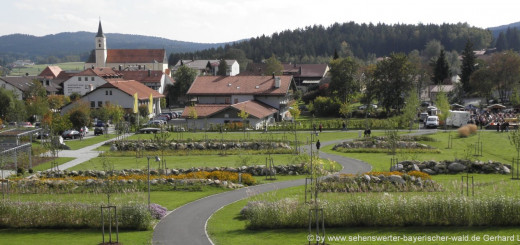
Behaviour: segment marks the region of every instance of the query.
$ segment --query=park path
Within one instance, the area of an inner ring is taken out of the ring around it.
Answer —
[[[162,219],[155,228],[153,236],[153,244],[194,244],[209,245],[213,244],[206,233],[206,224],[211,215],[223,207],[232,203],[253,195],[275,190],[302,185],[305,183],[305,179],[271,183],[248,187],[209,196],[187,204],[178,208]],[[339,173],[349,173],[354,174],[367,172],[371,170],[371,166],[361,161],[323,152],[319,152],[320,158],[325,158],[336,161],[344,167]],[[322,147],[340,142],[346,140],[335,140],[337,141],[322,142]]]
[[[248,197],[270,191],[297,186],[305,184],[305,179],[285,181],[247,187],[206,197],[177,208],[159,222],[154,230],[152,243],[155,245],[180,244],[214,245],[209,237],[206,230],[207,220],[217,211],[227,205]],[[343,166],[341,173],[357,174],[371,171],[371,165],[362,161],[319,151],[320,158],[326,158],[337,162]],[[429,134],[435,132],[435,130],[422,130],[420,131],[411,131],[408,135],[416,135]],[[344,140],[337,140],[325,142],[321,142],[322,147],[329,145],[352,140],[354,139],[348,139]],[[303,148],[309,152],[309,145]]]

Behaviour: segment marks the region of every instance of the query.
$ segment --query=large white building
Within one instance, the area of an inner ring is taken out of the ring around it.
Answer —
[[[170,74],[166,71],[168,68],[168,64],[165,49],[107,49],[106,41],[106,37],[103,32],[101,22],[100,20],[97,34],[95,37],[95,47],[85,65],[85,69],[89,68],[110,67],[116,70],[158,70]]]

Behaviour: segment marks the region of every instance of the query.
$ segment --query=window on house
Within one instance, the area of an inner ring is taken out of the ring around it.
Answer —
[[[104,91],[106,92],[106,95],[108,95],[108,91]]]
[[[112,95],[112,90],[110,90],[109,93],[109,95]]]
[[[102,101],[98,101],[98,107],[102,107],[103,103],[102,105]]]
[[[94,81],[95,80],[94,77],[91,77],[91,81]]]
[[[88,81],[88,77],[85,77],[85,81]]]
[[[98,47],[101,47],[101,44],[98,44]]]
[[[238,103],[238,98],[235,98],[234,101],[235,104]]]
[[[81,77],[78,77],[78,81],[81,81]]]
[[[95,101],[91,101],[91,108],[94,108],[95,106]]]
[[[231,102],[230,103],[230,98],[225,98],[225,102],[226,104],[230,104]]]
[[[49,80],[46,80],[46,86],[49,86],[50,84]]]

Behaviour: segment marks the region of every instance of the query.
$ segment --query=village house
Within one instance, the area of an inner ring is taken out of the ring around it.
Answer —
[[[77,93],[81,95],[84,95],[89,92],[106,83],[107,83],[107,79],[118,78],[122,78],[122,74],[117,72],[112,69],[108,67],[99,67],[95,68],[89,68],[79,73],[75,74],[63,83],[63,87],[64,95],[69,96],[74,93]]]
[[[29,91],[34,84],[34,80],[40,82],[45,89],[48,95],[53,95],[58,93],[61,87],[51,79],[40,76],[6,76],[4,77],[0,77],[0,88],[3,88],[12,91],[18,100],[24,99],[24,93]]]
[[[182,117],[188,119],[188,127],[207,128],[209,124],[222,124],[238,122],[242,122],[242,118],[239,115],[240,111],[244,111],[249,115],[247,119],[249,125],[253,128],[257,129],[265,127],[265,125],[290,117],[288,110],[288,105],[291,99],[295,86],[292,76],[237,76],[233,77],[227,76],[200,76],[195,79],[187,93],[187,95],[197,101],[195,105],[184,109]]]
[[[82,102],[89,105],[91,109],[98,109],[108,104],[117,105],[121,106],[127,113],[132,113],[133,111],[135,99],[133,95],[137,94],[138,100],[138,105],[147,105],[151,102],[153,106],[151,116],[161,114],[160,99],[165,96],[137,81],[131,80],[124,80],[117,78],[115,79],[107,79],[107,82],[97,87],[93,90],[88,92],[77,101],[71,103],[65,106],[61,110],[61,115],[65,114],[75,106]],[[150,94],[152,97],[152,102],[150,99]]]
[[[172,73],[178,70],[180,66],[186,66],[197,71],[199,76],[200,75],[204,76],[207,75],[213,76],[217,75],[218,69],[221,60],[179,60],[176,64],[172,69]],[[236,60],[225,60],[227,65],[227,69],[226,74],[228,76],[237,76],[240,72],[240,66]]]

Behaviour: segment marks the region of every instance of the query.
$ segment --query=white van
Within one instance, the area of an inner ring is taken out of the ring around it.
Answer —
[[[437,128],[439,125],[439,120],[438,116],[428,116],[427,120],[426,118],[425,127],[428,128]]]

